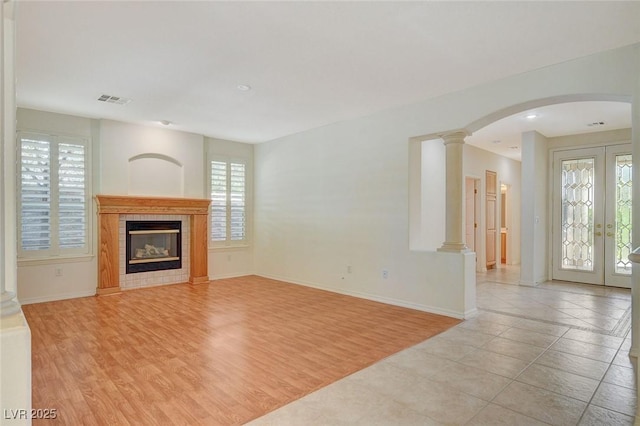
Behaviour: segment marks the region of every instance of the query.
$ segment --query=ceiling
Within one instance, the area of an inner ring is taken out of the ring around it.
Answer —
[[[630,103],[624,102],[584,101],[558,104],[532,109],[515,114],[494,122],[476,131],[464,139],[467,143],[503,156],[517,160],[521,160],[521,133],[534,130],[549,138],[561,136],[572,135],[620,129],[631,128],[632,115]]]
[[[17,57],[17,102],[20,107],[158,126],[161,119],[171,122],[169,128],[237,141],[257,143],[333,123],[408,104],[590,54],[640,42],[640,2],[222,2],[18,1],[16,5]],[[591,114],[561,107],[543,109],[550,136],[562,133],[569,124],[558,119],[571,116],[571,130],[591,120],[616,121],[623,111],[612,103]],[[509,135],[517,118],[479,131],[472,137],[480,143],[480,134],[509,148],[514,143]],[[126,105],[97,101],[104,94],[131,99]],[[251,90],[239,90],[238,85],[249,85]]]

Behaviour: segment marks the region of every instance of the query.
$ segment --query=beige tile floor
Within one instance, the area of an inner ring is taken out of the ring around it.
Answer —
[[[630,291],[552,281],[533,287],[518,286],[519,269],[511,267],[479,274],[477,278],[478,315],[439,335],[398,353],[292,403],[253,421],[250,425],[624,425],[633,425],[636,405],[636,361],[628,356],[630,344]]]

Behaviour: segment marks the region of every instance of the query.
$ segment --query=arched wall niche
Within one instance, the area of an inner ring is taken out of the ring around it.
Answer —
[[[143,153],[134,156],[128,159],[128,195],[135,195],[158,196],[167,197],[184,197],[184,168],[182,163],[173,157],[158,153]]]

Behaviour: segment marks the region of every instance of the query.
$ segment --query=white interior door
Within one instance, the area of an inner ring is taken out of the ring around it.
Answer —
[[[626,257],[631,249],[631,145],[611,146],[554,152],[553,237],[553,279],[603,285],[630,287],[631,266]]]

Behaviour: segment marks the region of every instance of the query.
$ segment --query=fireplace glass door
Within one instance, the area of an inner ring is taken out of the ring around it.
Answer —
[[[181,221],[127,221],[126,226],[127,237],[126,244],[127,259],[126,264],[126,272],[131,273],[155,271],[181,268]]]

